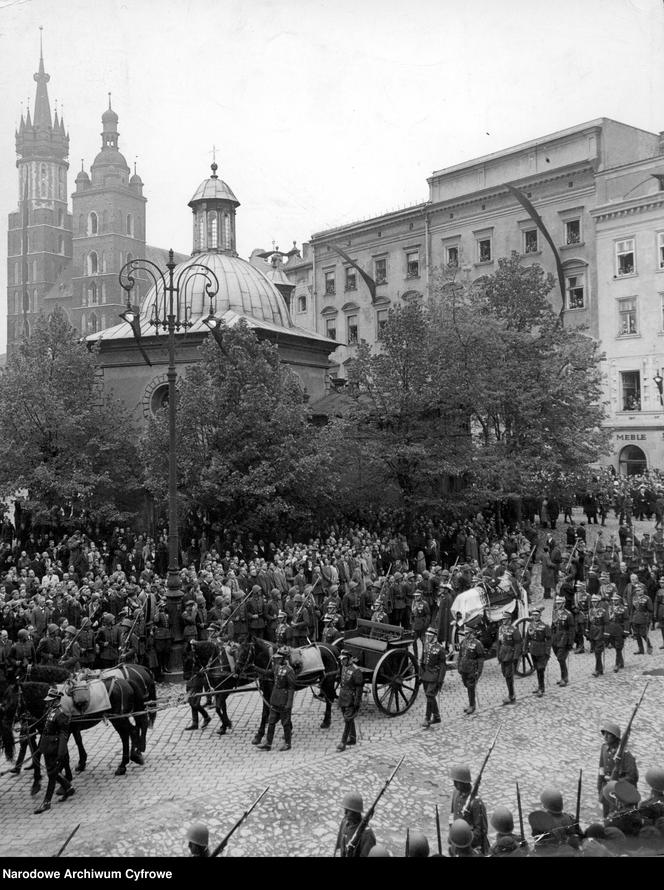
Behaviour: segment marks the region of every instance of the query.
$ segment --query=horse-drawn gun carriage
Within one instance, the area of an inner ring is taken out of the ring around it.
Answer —
[[[512,613],[512,624],[517,627],[523,639],[525,640],[527,627],[530,621],[528,591],[508,573],[494,583],[486,579],[481,579],[471,588],[458,594],[451,606],[452,619],[455,625],[454,638],[454,647],[457,652],[466,627],[471,624],[487,653],[487,657],[495,657],[498,643],[498,631],[506,611]],[[531,657],[527,652],[522,652],[515,669],[518,676],[529,676],[534,669]]]

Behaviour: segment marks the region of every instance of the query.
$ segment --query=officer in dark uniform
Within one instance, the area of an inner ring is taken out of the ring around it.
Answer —
[[[530,610],[531,620],[527,627],[524,645],[525,651],[530,654],[537,674],[538,685],[532,692],[541,698],[545,692],[545,672],[550,656],[552,641],[552,629],[542,621],[540,608],[534,608]]]
[[[650,797],[639,804],[639,812],[645,824],[655,825],[659,819],[664,818],[664,769],[660,768],[649,768],[645,775],[645,780],[650,788],[652,793]]]
[[[441,720],[437,698],[443,685],[446,669],[446,655],[444,647],[437,640],[437,628],[429,627],[426,633],[424,647],[420,664],[420,679],[423,685],[426,699],[426,708],[425,719],[421,726],[427,728],[433,724],[440,724]]]
[[[284,741],[279,750],[290,750],[292,737],[292,725],[291,716],[295,687],[295,673],[288,662],[289,650],[285,647],[281,647],[272,657],[272,672],[274,680],[272,692],[270,698],[270,710],[268,720],[266,741],[259,745],[259,749],[267,751],[271,750],[276,724],[280,721],[283,729]]]
[[[355,836],[362,818],[363,808],[363,801],[361,795],[356,792],[349,792],[344,795],[342,802],[344,815],[340,825],[334,852],[335,857],[338,849],[342,858],[348,856],[348,845]],[[358,846],[358,854],[360,858],[368,857],[371,850],[376,844],[376,839],[373,831],[368,825],[362,833]]]
[[[461,764],[455,764],[450,769],[450,776],[454,783],[454,790],[451,803],[450,824],[450,832],[457,819],[464,820],[472,831],[471,846],[481,855],[488,853],[489,849],[487,816],[485,806],[481,798],[476,795],[467,813],[463,811],[472,789],[471,775],[468,766]],[[450,850],[451,855],[455,854]]]
[[[615,659],[614,672],[617,672],[624,667],[624,656],[623,656],[625,640],[629,633],[629,616],[628,611],[621,597],[618,593],[614,593],[611,598],[611,604],[609,612],[609,618],[607,629],[610,636],[609,638],[615,650]]]
[[[341,741],[337,747],[337,751],[344,751],[347,745],[355,745],[357,741],[355,719],[361,704],[364,679],[362,672],[357,666],[357,659],[347,650],[342,650],[340,654],[341,669],[340,674],[340,683],[338,695],[338,703],[344,719],[344,728]]]
[[[484,658],[486,657],[485,649],[477,638],[475,628],[467,623],[466,628],[466,634],[460,646],[457,668],[468,694],[469,704],[463,711],[469,715],[474,713],[476,708],[476,688],[483,669]]]
[[[521,655],[523,642],[521,634],[517,627],[512,624],[512,612],[505,610],[503,614],[503,619],[498,631],[497,656],[508,691],[508,697],[503,700],[502,705],[508,705],[516,702],[514,686],[514,678],[515,668]]]
[[[574,617],[568,608],[564,597],[559,594],[555,596],[555,604],[551,627],[552,633],[552,647],[560,666],[561,678],[556,684],[565,688],[568,684],[568,658],[574,644],[575,626]]]
[[[418,589],[414,591],[413,604],[411,610],[411,628],[414,634],[414,638],[413,647],[415,656],[417,657],[418,645],[418,640],[424,649],[424,637],[431,619],[431,612],[424,598],[422,590]]]
[[[653,605],[652,601],[645,591],[643,585],[639,585],[640,589],[639,594],[635,601],[631,619],[632,630],[639,649],[633,654],[638,655],[644,655],[643,641],[645,640],[648,654],[651,655],[653,650],[650,642],[648,633],[653,615]]]
[[[638,783],[639,774],[635,759],[629,750],[625,750],[620,767],[617,768],[615,758],[621,741],[621,729],[616,723],[610,720],[605,720],[601,727],[601,733],[604,739],[600,752],[598,774],[598,796],[603,808],[604,817],[608,816],[609,808],[608,801],[604,798],[603,793],[604,786],[611,780],[626,780],[636,787]]]
[[[575,654],[582,654],[585,650],[585,633],[588,621],[588,615],[590,607],[590,598],[587,593],[586,585],[577,582],[576,588],[575,605],[573,611],[575,618]]]
[[[588,621],[586,635],[591,645],[591,649],[594,653],[595,657],[595,669],[591,676],[596,677],[602,676],[604,672],[603,659],[606,641],[609,637],[607,612],[600,606],[600,594],[594,594],[591,598],[591,606],[588,615]]]
[[[293,644],[293,631],[291,627],[287,622],[287,614],[284,610],[280,610],[277,617],[277,624],[275,628],[275,644],[277,648],[286,647],[290,648]]]
[[[61,705],[62,692],[55,687],[51,687],[44,700],[52,706],[46,716],[43,730],[39,746],[39,752],[43,755],[48,778],[48,783],[45,797],[42,803],[34,812],[40,814],[50,809],[56,781],[63,790],[62,802],[75,793],[70,781],[60,775],[60,770],[68,765],[67,744],[71,720]]]

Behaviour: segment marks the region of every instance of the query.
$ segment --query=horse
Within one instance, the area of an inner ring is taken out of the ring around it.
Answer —
[[[111,708],[92,714],[88,717],[74,713],[71,720],[70,731],[78,750],[79,758],[75,771],[80,772],[86,769],[87,753],[83,744],[81,732],[98,724],[104,717],[109,717],[122,742],[122,759],[114,774],[123,776],[130,761],[143,765],[140,725],[131,722],[131,716],[138,723],[140,717],[148,725],[146,702],[142,690],[142,684],[149,688],[148,678],[139,674],[146,669],[136,665],[124,665],[127,674],[132,674],[131,668],[137,669],[134,679],[130,680],[123,676],[113,676],[114,669],[110,669],[110,676],[100,678],[106,688]],[[57,666],[38,666],[31,669],[29,678],[17,679],[15,683],[8,683],[0,700],[0,734],[6,759],[13,760],[15,743],[12,729],[19,707],[24,708],[36,723],[40,723],[47,710],[44,698],[50,686],[71,679],[69,671]],[[38,755],[33,757],[34,771],[33,794],[39,789],[41,775]],[[151,723],[154,723],[154,712],[150,711]]]
[[[263,700],[261,722],[253,741],[258,744],[265,732],[269,711],[269,702],[273,686],[270,670],[273,651],[273,645],[258,637],[254,637],[240,648],[238,661],[232,664],[227,649],[213,641],[192,641],[195,671],[187,683],[187,688],[192,715],[192,727],[197,728],[199,713],[203,716],[205,727],[210,720],[199,699],[207,692],[214,695],[216,712],[222,724],[216,732],[222,736],[233,726],[227,711],[227,697],[235,692],[248,691],[248,687],[255,684]],[[339,670],[337,656],[332,648],[324,644],[316,644],[323,666],[322,671],[307,676],[296,682],[296,688],[301,689],[318,684],[320,696],[326,703],[325,716],[320,728],[329,728],[332,705],[336,697],[336,681]]]
[[[129,663],[121,663],[115,667],[102,670],[102,678],[112,677],[121,678],[129,682],[133,689],[135,694],[144,704],[143,709],[138,709],[133,719],[138,732],[138,748],[140,752],[145,752],[147,731],[148,727],[152,728],[156,718],[156,687],[154,678],[150,670],[142,665]]]

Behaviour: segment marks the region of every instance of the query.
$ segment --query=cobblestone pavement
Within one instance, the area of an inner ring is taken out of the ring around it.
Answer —
[[[261,702],[256,691],[230,697],[228,707],[234,726],[226,737],[216,735],[217,719],[204,731],[184,732],[190,712],[185,704],[172,704],[159,712],[154,728],[149,732],[145,766],[130,765],[124,778],[112,775],[119,760],[119,736],[106,724],[84,733],[89,757],[86,772],[75,778],[76,795],[64,803],[55,802],[51,811],[39,816],[32,814],[39,797],[30,797],[31,773],[0,777],[0,856],[52,856],[78,822],[81,826],[66,852],[76,856],[187,856],[185,832],[191,821],[202,820],[210,826],[211,844],[217,843],[265,786],[270,785],[268,794],[230,842],[227,852],[234,856],[332,856],[345,791],[357,788],[369,802],[402,755],[407,758],[382,800],[372,824],[377,836],[396,855],[403,854],[406,827],[423,829],[434,846],[434,805],[438,803],[445,832],[452,788],[447,772],[451,762],[466,761],[475,775],[499,726],[502,730],[484,777],[482,792],[489,813],[501,803],[516,811],[515,780],[519,781],[525,814],[539,807],[539,792],[548,785],[562,789],[567,811],[574,811],[578,771],[583,768],[582,823],[593,821],[601,815],[596,796],[596,770],[600,745],[599,722],[609,714],[624,727],[648,677],[652,680],[633,729],[631,743],[642,777],[649,766],[664,764],[661,747],[664,706],[664,652],[659,629],[651,633],[654,655],[635,658],[632,640],[625,646],[626,670],[612,674],[613,652],[607,653],[607,675],[592,679],[594,660],[590,653],[570,656],[570,685],[563,690],[555,685],[559,675],[555,658],[549,663],[546,695],[542,700],[532,695],[533,677],[518,680],[516,707],[501,707],[504,688],[497,661],[487,661],[479,687],[479,709],[471,718],[462,713],[467,700],[457,672],[448,672],[440,699],[442,725],[427,731],[420,728],[425,702],[421,693],[410,712],[395,720],[381,716],[367,693],[358,719],[358,746],[336,752],[343,724],[335,708],[331,730],[318,729],[324,706],[306,690],[295,695],[293,749],[288,752],[258,750],[249,743],[259,722]],[[550,619],[550,603],[546,600],[545,621]],[[535,580],[534,599],[542,594]]]

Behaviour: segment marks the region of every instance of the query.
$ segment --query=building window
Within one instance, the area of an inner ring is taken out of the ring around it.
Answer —
[[[229,213],[223,213],[221,219],[221,233],[222,239],[221,248],[228,250],[232,249],[231,240],[231,232],[230,217]]]
[[[658,267],[660,270],[664,269],[664,232],[660,232],[657,236],[657,255]]]
[[[581,224],[580,219],[573,219],[565,222],[565,243],[568,245],[581,243]]]
[[[97,286],[95,282],[88,284],[87,289],[87,305],[95,305],[97,302]]]
[[[87,261],[87,274],[89,275],[98,274],[98,257],[96,252],[93,251],[88,254]]]
[[[346,323],[347,329],[347,344],[354,344],[358,342],[358,314],[347,315]]]
[[[332,340],[336,340],[336,318],[325,318],[325,332],[327,337]]]
[[[64,235],[59,235],[58,238],[58,251],[61,255],[65,253],[65,240]]]
[[[618,336],[632,335],[638,333],[637,318],[637,297],[630,297],[618,300],[619,326]]]
[[[628,239],[616,242],[616,276],[622,276],[632,274],[636,271],[635,260],[635,243],[634,239]]]
[[[91,313],[88,322],[88,333],[96,333],[98,330],[98,321],[97,317],[95,313]]]
[[[406,252],[406,277],[409,278],[419,277],[419,250],[415,250]]]
[[[458,268],[459,264],[459,249],[456,245],[454,246],[448,246],[446,249],[446,262],[448,267],[453,268]]]
[[[127,214],[126,223],[126,234],[132,237],[134,236],[134,219],[132,214]]]
[[[584,275],[575,275],[573,276],[567,276],[566,280],[567,302],[567,309],[581,309],[585,308],[584,279]]]
[[[96,212],[90,212],[88,219],[88,235],[94,235],[98,234],[98,218]]]
[[[640,371],[623,371],[621,373],[622,407],[622,411],[641,411]]]
[[[383,333],[388,320],[388,309],[381,309],[376,311],[376,335],[379,341],[382,337]]]
[[[207,244],[208,248],[218,248],[218,230],[217,226],[218,224],[216,212],[208,212],[208,240]]]
[[[200,215],[198,222],[197,245],[199,250],[205,250],[205,244],[206,218],[204,213]]]
[[[104,305],[107,301],[107,296],[106,283],[102,281],[101,288],[101,301]]]
[[[356,271],[354,267],[347,267],[345,270],[345,291],[355,291],[357,288],[357,282]]]
[[[374,277],[377,285],[387,284],[387,258],[379,258],[374,261]]]
[[[14,284],[18,285],[19,283],[20,285],[20,262],[19,264],[18,262],[14,264]]]
[[[304,295],[299,295],[297,302],[297,311],[300,313],[305,313],[307,310],[307,297]]]
[[[336,293],[335,286],[335,271],[326,271],[325,274],[325,295],[333,295]]]
[[[492,247],[491,238],[482,238],[477,240],[478,250],[478,263],[487,263],[492,261]]]
[[[32,265],[32,281],[35,282],[38,280],[38,264],[37,260],[33,260]]]
[[[537,229],[524,231],[524,254],[535,253],[538,251],[538,234]]]

